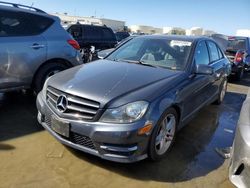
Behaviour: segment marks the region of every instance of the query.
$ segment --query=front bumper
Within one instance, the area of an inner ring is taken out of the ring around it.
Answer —
[[[231,161],[229,171],[229,177],[232,183],[238,187],[249,187],[250,183],[250,123],[249,119],[250,109],[250,100],[248,100],[243,105],[237,129],[233,146],[232,153]]]
[[[37,98],[38,118],[39,123],[53,136],[62,143],[71,147],[105,159],[117,162],[127,163],[134,162],[147,158],[147,149],[150,135],[138,135],[138,129],[142,128],[146,124],[145,120],[139,121],[135,123],[129,124],[109,124],[97,122],[85,122],[77,120],[64,119],[58,116],[50,107],[42,96],[42,93],[40,93]],[[53,114],[57,119],[68,122],[70,125],[70,136],[67,138],[55,132],[51,127],[51,117]]]

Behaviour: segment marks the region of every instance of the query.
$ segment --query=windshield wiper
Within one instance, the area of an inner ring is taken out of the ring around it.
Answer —
[[[158,67],[150,64],[148,64],[140,60],[134,60],[120,59],[115,59],[113,60],[119,62],[119,61],[131,63],[138,64],[146,66],[155,67],[156,68]]]

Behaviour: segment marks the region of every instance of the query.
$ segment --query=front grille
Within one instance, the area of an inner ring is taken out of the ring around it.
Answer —
[[[48,110],[45,111],[45,116],[44,120],[47,125],[47,126],[51,127],[51,119],[52,113]]]
[[[76,144],[92,149],[95,149],[95,147],[93,143],[89,137],[85,136],[72,132],[71,132],[69,140],[70,141]]]
[[[57,109],[56,105],[57,101],[60,96],[65,96],[67,99],[68,103],[66,107],[66,111],[62,113],[64,114],[78,119],[87,120],[93,120],[97,113],[99,109],[100,105],[100,103],[92,100],[87,99],[70,94],[64,92],[49,86],[47,89],[47,101],[53,108]]]

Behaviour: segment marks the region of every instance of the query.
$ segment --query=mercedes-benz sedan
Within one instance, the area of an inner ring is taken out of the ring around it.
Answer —
[[[73,68],[57,74],[47,80],[42,91],[37,97],[38,120],[49,133],[62,143],[69,146],[100,157],[106,159],[119,162],[134,162],[148,157],[154,160],[160,159],[168,153],[174,142],[178,130],[188,123],[201,108],[211,103],[221,104],[226,92],[227,84],[227,77],[230,73],[230,64],[222,51],[214,41],[208,38],[180,36],[155,36],[136,37],[115,50],[105,59]]]

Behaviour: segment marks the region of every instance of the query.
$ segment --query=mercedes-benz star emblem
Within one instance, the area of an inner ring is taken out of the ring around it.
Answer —
[[[66,96],[62,95],[58,97],[57,101],[56,106],[59,112],[63,113],[64,112],[67,110],[68,101]]]

